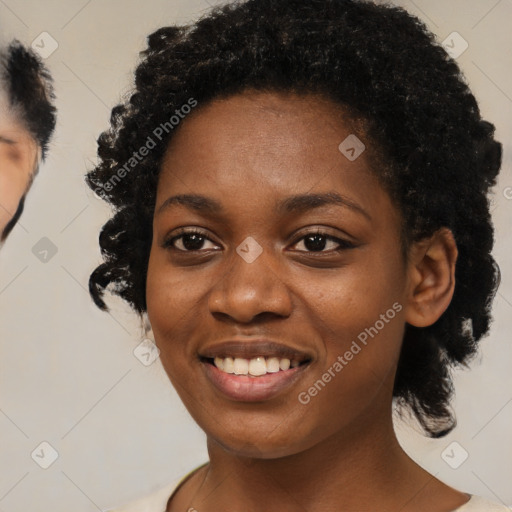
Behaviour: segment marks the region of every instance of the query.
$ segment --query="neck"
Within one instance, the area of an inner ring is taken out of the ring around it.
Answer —
[[[407,510],[406,505],[433,478],[413,462],[400,447],[395,435],[389,407],[384,424],[381,418],[365,418],[356,425],[347,427],[306,450],[276,459],[242,457],[227,451],[212,439],[208,439],[210,465],[197,496],[197,510],[210,510],[208,506],[201,506],[202,498],[209,504],[208,497],[214,498],[215,509],[262,511],[267,510],[270,502],[274,510],[383,510],[386,503],[390,509]],[[343,502],[343,508],[338,507]]]

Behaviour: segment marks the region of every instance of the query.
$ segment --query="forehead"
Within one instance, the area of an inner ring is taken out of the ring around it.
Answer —
[[[29,130],[27,128],[22,114],[17,107],[11,104],[7,93],[0,79],[0,136],[8,139],[10,135],[16,142],[26,141],[30,140],[34,142],[33,137]]]
[[[279,125],[287,125],[293,132],[282,132],[282,138],[290,138],[286,135],[293,134],[296,138],[300,131],[308,131],[307,136],[311,141],[320,142],[314,134],[321,128],[321,136],[325,136],[328,129],[340,130],[340,126],[348,128],[352,127],[354,121],[342,106],[329,100],[322,96],[311,93],[307,94],[301,94],[282,92],[245,91],[225,98],[215,99],[197,107],[192,113],[187,116],[171,141],[169,149],[176,143],[181,143],[183,138],[187,138],[187,131],[191,129],[204,135],[209,134],[209,138],[214,137],[218,133],[225,139],[231,127],[231,134],[245,135],[249,132],[258,136],[254,141],[256,146],[265,140],[265,133]],[[216,118],[218,122],[212,123],[212,117]],[[271,136],[275,139],[276,133]],[[307,130],[309,125],[312,130]]]
[[[258,168],[264,174],[256,179],[279,179],[279,170],[290,175],[291,169],[305,172],[315,168],[327,170],[330,166],[338,164],[342,158],[339,148],[340,143],[354,132],[354,122],[340,106],[320,96],[279,93],[250,92],[236,95],[223,99],[213,101],[201,106],[184,120],[169,144],[163,163],[163,169],[196,166],[194,170],[202,173],[206,179],[210,169],[223,169],[250,168],[254,173]],[[365,157],[349,167],[364,167]]]
[[[362,206],[368,211],[382,206],[390,201],[372,170],[364,152],[351,162],[340,150],[340,144],[350,136],[363,137],[355,120],[350,118],[340,106],[320,96],[270,93],[244,93],[206,104],[185,119],[170,144],[163,160],[157,193],[158,208],[169,195],[197,193],[215,198],[239,215],[273,210],[273,206],[285,196],[315,192],[335,192]]]
[[[10,104],[5,90],[0,90],[0,156],[4,167],[9,163],[15,166],[22,175],[27,175],[29,183],[37,169],[38,163],[41,157],[41,149],[31,134],[26,127],[17,111]]]
[[[18,131],[16,132],[26,131],[15,108],[10,103],[8,95],[0,79],[0,134],[4,133],[7,131]]]

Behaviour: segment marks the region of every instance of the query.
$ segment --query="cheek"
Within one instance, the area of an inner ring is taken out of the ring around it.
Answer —
[[[376,293],[374,288],[367,290],[365,294],[350,294],[355,290],[347,285],[342,295],[338,291],[337,302],[325,300],[325,307],[317,311],[315,331],[322,339],[323,349],[319,354],[318,363],[298,391],[295,404],[302,416],[301,426],[305,439],[312,443],[320,437],[330,435],[342,428],[348,428],[352,425],[370,424],[378,418],[388,417],[395,374],[403,336],[404,320],[402,315],[403,307],[398,301],[393,302],[392,296]],[[329,421],[317,424],[319,418],[329,417]]]
[[[194,332],[202,322],[198,315],[205,315],[207,312],[203,303],[205,299],[205,286],[204,279],[196,279],[193,274],[181,269],[173,270],[168,261],[165,252],[157,248],[152,248],[149,258],[146,291],[147,312],[155,337],[155,341],[161,352],[161,358],[165,368],[179,360],[183,363],[183,358],[191,359],[196,358],[186,341],[193,338]]]
[[[371,326],[397,302],[401,303],[404,299],[405,281],[405,270],[396,248],[390,248],[389,252],[372,250],[355,257],[352,263],[329,274],[313,273],[298,275],[291,281],[298,284],[296,290],[301,297],[301,301],[310,311],[311,316],[317,318],[317,323],[330,329],[332,336],[340,335],[344,338],[356,335],[367,327]],[[394,318],[396,311],[390,311]]]
[[[322,341],[324,350],[320,353],[318,369],[309,383],[312,387],[320,378],[329,389],[323,399],[342,401],[347,405],[361,400],[365,395],[368,399],[388,379],[392,378],[399,357],[405,322],[403,314],[405,281],[404,268],[396,249],[391,252],[381,252],[384,256],[371,256],[360,259],[358,263],[339,270],[331,276],[322,280],[310,279],[302,288],[303,292],[302,303],[307,306],[308,322],[314,323],[314,330]],[[314,396],[321,390],[324,394],[322,382],[309,392],[304,390],[308,396]],[[394,257],[385,257],[391,253]]]

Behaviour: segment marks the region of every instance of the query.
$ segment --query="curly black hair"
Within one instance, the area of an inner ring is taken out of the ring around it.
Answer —
[[[135,89],[128,100],[112,109],[110,129],[101,134],[98,140],[99,163],[85,178],[91,188],[113,206],[114,214],[101,230],[100,245],[104,261],[91,275],[89,285],[92,298],[100,308],[107,309],[103,296],[107,288],[130,303],[139,314],[146,310],[145,287],[152,232],[152,220],[161,159],[175,131],[169,120],[176,113],[184,112],[191,99],[199,104],[196,111],[209,101],[249,90],[321,94],[339,105],[363,126],[368,152],[380,164],[371,166],[402,213],[404,248],[446,226],[452,231],[458,248],[455,292],[449,307],[434,325],[420,329],[407,324],[394,389],[395,402],[401,410],[413,411],[427,435],[440,438],[454,428],[456,422],[449,406],[453,390],[450,369],[457,365],[465,365],[476,352],[479,339],[488,333],[492,301],[499,283],[499,270],[492,256],[493,232],[487,193],[494,184],[501,165],[502,145],[494,139],[494,126],[481,118],[478,105],[457,65],[422,22],[399,7],[358,0],[247,0],[216,7],[193,25],[163,27],[148,37],[148,45],[135,72]],[[143,158],[137,152],[151,140],[152,147]]]

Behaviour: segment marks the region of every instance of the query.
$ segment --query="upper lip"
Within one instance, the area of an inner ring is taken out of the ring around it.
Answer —
[[[284,344],[274,341],[266,339],[252,339],[250,340],[230,340],[214,344],[201,350],[199,354],[200,357],[212,359],[216,357],[227,357],[251,359],[257,357],[279,357],[301,362],[312,359],[311,355],[305,352]]]

